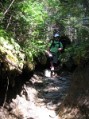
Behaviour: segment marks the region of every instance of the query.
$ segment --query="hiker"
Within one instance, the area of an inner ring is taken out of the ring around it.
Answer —
[[[63,49],[63,45],[60,41],[60,36],[57,32],[55,35],[54,33],[53,39],[51,41],[50,48],[49,46],[48,50],[45,51],[50,60],[50,62],[51,68],[50,66],[52,72],[53,71],[54,71],[56,66],[58,65],[58,61],[60,54],[61,50]]]

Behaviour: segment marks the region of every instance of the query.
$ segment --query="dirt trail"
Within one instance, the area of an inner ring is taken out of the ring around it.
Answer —
[[[16,96],[16,99],[12,99],[12,101],[9,106],[7,106],[8,111],[4,109],[1,109],[0,112],[0,119],[60,119],[57,114],[58,107],[62,102],[67,94],[70,86],[70,81],[71,77],[70,74],[61,73],[61,77],[59,76],[55,78],[50,78],[44,77],[38,73],[34,73],[34,74],[29,81],[26,82],[26,85],[25,83],[21,92],[21,94]]]

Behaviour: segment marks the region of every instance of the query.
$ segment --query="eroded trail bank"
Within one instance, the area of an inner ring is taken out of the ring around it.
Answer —
[[[1,108],[0,111],[0,119],[53,119],[60,119],[60,117],[58,117],[58,113],[57,113],[59,105],[60,105],[67,95],[70,85],[71,75],[68,73],[62,72],[61,75],[55,78],[48,78],[44,77],[42,73],[35,72],[31,78],[24,84],[21,91],[19,95],[16,96],[16,98],[12,99],[12,101],[8,104],[5,105],[5,108]]]

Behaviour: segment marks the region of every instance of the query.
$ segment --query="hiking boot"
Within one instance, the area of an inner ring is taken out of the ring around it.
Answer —
[[[51,71],[54,71],[54,67],[51,67]]]
[[[53,78],[57,77],[57,74],[53,72],[52,71],[51,77]]]

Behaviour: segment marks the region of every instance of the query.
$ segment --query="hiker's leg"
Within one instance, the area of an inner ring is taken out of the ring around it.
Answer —
[[[57,53],[54,53],[53,56],[53,61],[54,65],[57,65],[58,61],[58,57]]]
[[[49,55],[50,65],[51,70],[54,70],[54,65],[53,60],[53,56],[54,55],[50,56]]]
[[[53,61],[50,61],[51,71],[54,71],[54,66]]]
[[[50,51],[46,50],[45,52],[48,57],[52,57],[52,53]]]
[[[50,62],[50,66],[51,70],[54,70],[53,61],[53,54],[49,51],[46,50],[45,52],[48,57]]]

